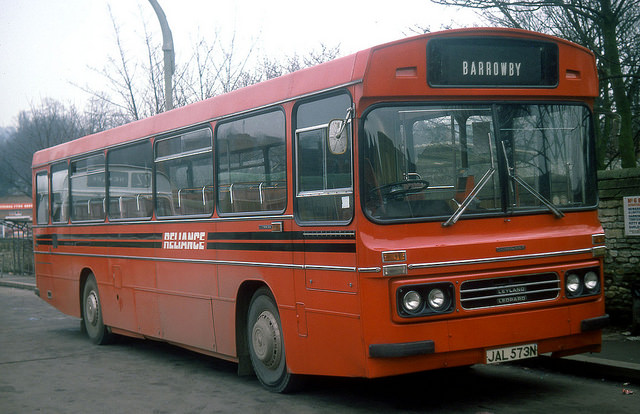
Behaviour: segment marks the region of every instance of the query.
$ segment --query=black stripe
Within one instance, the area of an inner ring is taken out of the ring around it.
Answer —
[[[268,232],[263,232],[209,232],[207,238],[209,240],[254,240],[258,241],[277,240],[302,240],[302,232]]]
[[[348,244],[340,243],[305,243],[305,252],[322,252],[345,253],[356,253],[356,247],[355,243],[346,243]]]
[[[353,231],[302,231],[280,232],[208,232],[208,240],[288,240],[323,239],[355,239],[355,235]],[[163,233],[114,233],[96,234],[88,233],[86,234],[47,234],[35,236],[39,240],[50,240],[56,237],[60,240],[65,239],[102,239],[157,240],[163,240]]]
[[[209,242],[207,245],[207,249],[214,250],[238,250],[261,251],[296,251],[300,252],[304,251],[304,244],[300,243],[235,243],[213,242]]]
[[[99,234],[93,234],[90,233],[86,234],[48,234],[35,236],[37,240],[51,240],[55,238],[59,240],[89,239],[94,239],[120,240],[124,239],[129,240],[162,240],[163,236],[163,233],[121,233]]]
[[[334,243],[309,243],[305,244],[301,243],[239,243],[209,242],[206,249],[213,250],[233,250],[238,251],[242,250],[251,251],[283,251],[288,252],[292,251],[299,252],[322,252],[345,253],[355,253],[356,249],[355,243],[342,244]]]
[[[111,233],[109,234],[58,234],[58,239],[101,239],[114,240],[112,239],[120,240],[124,239],[131,240],[162,240],[163,233]]]
[[[355,253],[356,249],[355,243],[307,242],[303,244],[303,240],[344,240],[355,239],[354,233],[350,231],[308,232],[295,231],[291,232],[234,232],[208,233],[207,250],[262,251],[312,252]],[[115,233],[113,234],[50,234],[36,236],[36,245],[50,245],[84,247],[163,248],[163,233]],[[219,242],[210,240],[230,240]],[[236,242],[232,240],[237,240],[245,242]],[[276,241],[284,241],[280,243]]]
[[[114,247],[137,248],[162,248],[162,242],[146,242],[124,241],[74,241],[66,240],[64,241],[58,241],[59,246],[91,247]]]
[[[258,241],[273,240],[298,240],[321,239],[333,239],[338,240],[355,239],[355,233],[352,231],[302,231],[280,232],[272,232],[264,231],[262,232],[209,232],[207,236],[208,240],[254,240]]]

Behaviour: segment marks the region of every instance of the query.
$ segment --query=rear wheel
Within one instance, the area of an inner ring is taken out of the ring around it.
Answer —
[[[279,313],[274,300],[268,289],[262,287],[254,295],[249,306],[247,332],[248,338],[249,352],[253,368],[258,378],[265,388],[274,392],[287,392],[292,390],[297,378],[288,372],[285,355],[284,343]]]
[[[113,336],[109,330],[104,324],[102,316],[101,304],[96,280],[93,274],[90,274],[84,286],[82,300],[82,305],[83,327],[91,341],[96,344],[106,344],[112,341]]]

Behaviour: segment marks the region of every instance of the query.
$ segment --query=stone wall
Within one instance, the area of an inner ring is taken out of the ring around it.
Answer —
[[[626,326],[632,323],[633,315],[633,300],[632,289],[640,289],[640,236],[626,236],[625,231],[623,201],[623,197],[632,196],[640,196],[640,168],[632,169],[611,170],[598,172],[599,200],[599,217],[605,231],[607,250],[604,264],[605,280],[606,311],[610,314],[613,324]]]

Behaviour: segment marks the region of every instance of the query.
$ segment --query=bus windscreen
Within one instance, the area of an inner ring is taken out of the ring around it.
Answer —
[[[364,168],[362,193],[367,214],[375,220],[436,219],[452,216],[473,191],[473,196],[464,210],[464,215],[496,215],[548,210],[547,199],[556,209],[570,209],[592,207],[596,204],[596,197],[589,140],[591,136],[591,115],[586,107],[578,105],[514,104],[491,105],[397,106],[378,107],[367,114],[365,119]],[[510,176],[516,176],[527,184],[512,180]]]

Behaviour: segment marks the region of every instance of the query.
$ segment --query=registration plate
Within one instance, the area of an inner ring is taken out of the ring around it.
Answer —
[[[530,358],[538,356],[537,344],[527,344],[516,346],[486,350],[486,363],[491,364]]]

